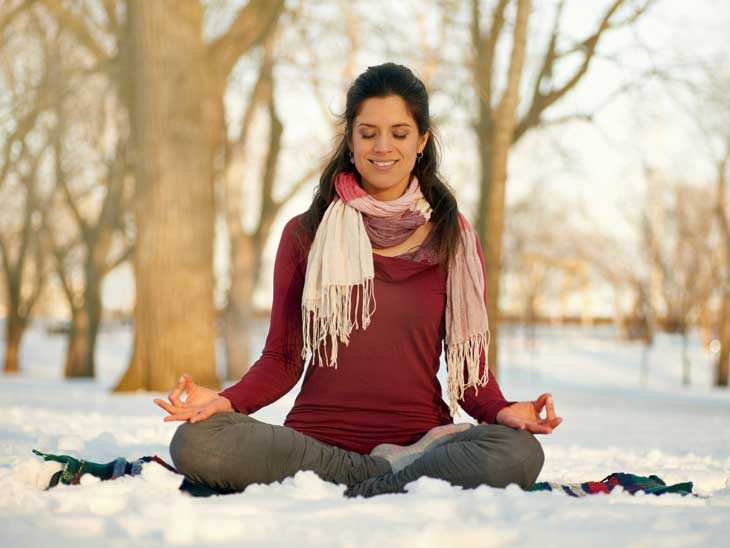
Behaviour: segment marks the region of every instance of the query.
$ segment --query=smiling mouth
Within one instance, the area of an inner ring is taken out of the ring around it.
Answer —
[[[387,169],[393,166],[397,161],[398,160],[380,161],[370,159],[369,161],[377,168],[382,169]]]

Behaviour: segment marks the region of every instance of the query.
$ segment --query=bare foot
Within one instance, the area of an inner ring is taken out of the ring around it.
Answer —
[[[401,470],[416,460],[426,451],[438,445],[438,441],[443,441],[446,436],[467,430],[473,426],[471,423],[461,423],[457,424],[447,424],[433,428],[426,433],[420,440],[413,444],[408,446],[402,446],[386,443],[378,445],[371,450],[370,456],[379,456],[388,460],[394,473]]]

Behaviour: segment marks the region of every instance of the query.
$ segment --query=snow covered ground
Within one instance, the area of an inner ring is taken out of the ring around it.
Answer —
[[[0,377],[0,546],[154,546],[184,544],[227,546],[482,546],[523,545],[566,546],[725,546],[730,535],[730,391],[711,389],[712,356],[701,349],[698,340],[691,340],[692,387],[681,387],[681,341],[675,337],[660,336],[650,354],[648,383],[640,385],[641,346],[617,342],[610,328],[543,328],[538,330],[536,347],[530,350],[520,330],[512,328],[503,337],[501,386],[509,399],[533,399],[545,390],[553,393],[557,411],[565,420],[553,434],[540,437],[547,459],[538,481],[576,482],[598,480],[615,471],[660,475],[668,483],[694,481],[695,492],[708,498],[683,497],[671,494],[658,497],[620,492],[575,499],[560,493],[525,493],[514,485],[502,490],[484,487],[469,492],[425,477],[409,485],[409,494],[352,500],[341,497],[345,488],[325,483],[309,471],[276,485],[251,487],[243,494],[196,500],[178,492],[179,478],[155,465],[147,465],[142,475],[105,483],[85,476],[81,486],[61,487],[45,492],[33,485],[48,467],[31,454],[31,448],[77,455],[97,462],[156,453],[169,460],[167,447],[176,425],[162,422],[162,413],[151,401],[158,394],[110,395],[108,389],[123,371],[131,336],[127,328],[108,328],[102,332],[98,354],[99,371],[97,381],[62,382],[61,373],[64,339],[48,336],[40,325],[29,332],[22,349],[23,373],[16,378]],[[255,417],[281,424],[299,387]],[[259,349],[262,345],[266,326],[261,325],[254,336]]]

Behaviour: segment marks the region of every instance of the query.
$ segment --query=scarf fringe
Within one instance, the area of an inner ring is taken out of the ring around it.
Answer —
[[[315,352],[320,366],[324,364],[337,369],[337,356],[338,340],[348,346],[350,335],[353,329],[365,329],[369,326],[372,316],[376,309],[373,278],[366,278],[362,284],[348,285],[331,285],[323,290],[317,302],[303,302],[302,309],[304,342],[301,356],[305,360],[308,354],[314,356]],[[325,346],[328,336],[330,340],[330,355],[328,359]],[[352,304],[353,288],[355,296],[355,306],[353,310]],[[358,321],[358,306],[361,312]]]
[[[458,401],[462,399],[467,388],[474,386],[477,394],[479,387],[485,386],[489,380],[488,352],[490,333],[488,329],[487,332],[477,333],[462,341],[448,345],[447,356],[447,374],[450,412],[452,417],[456,417],[460,414]],[[481,377],[479,374],[480,358],[483,351],[485,358],[485,365]],[[465,370],[468,376],[465,380]]]

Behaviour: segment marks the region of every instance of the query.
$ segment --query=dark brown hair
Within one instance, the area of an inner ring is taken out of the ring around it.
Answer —
[[[407,67],[392,63],[377,65],[371,66],[354,80],[347,93],[345,112],[340,117],[341,131],[337,139],[337,144],[321,176],[310,207],[301,219],[300,227],[308,240],[312,240],[327,208],[335,196],[334,179],[340,171],[353,172],[360,182],[360,176],[349,159],[348,142],[352,135],[354,120],[363,102],[368,98],[395,95],[400,96],[405,102],[418,127],[419,135],[431,132],[423,151],[423,156],[415,164],[413,172],[419,181],[421,190],[432,209],[433,235],[439,243],[439,263],[446,270],[450,258],[459,244],[458,206],[452,191],[442,179],[438,171],[441,156],[439,142],[430,121],[428,93],[422,81]]]

